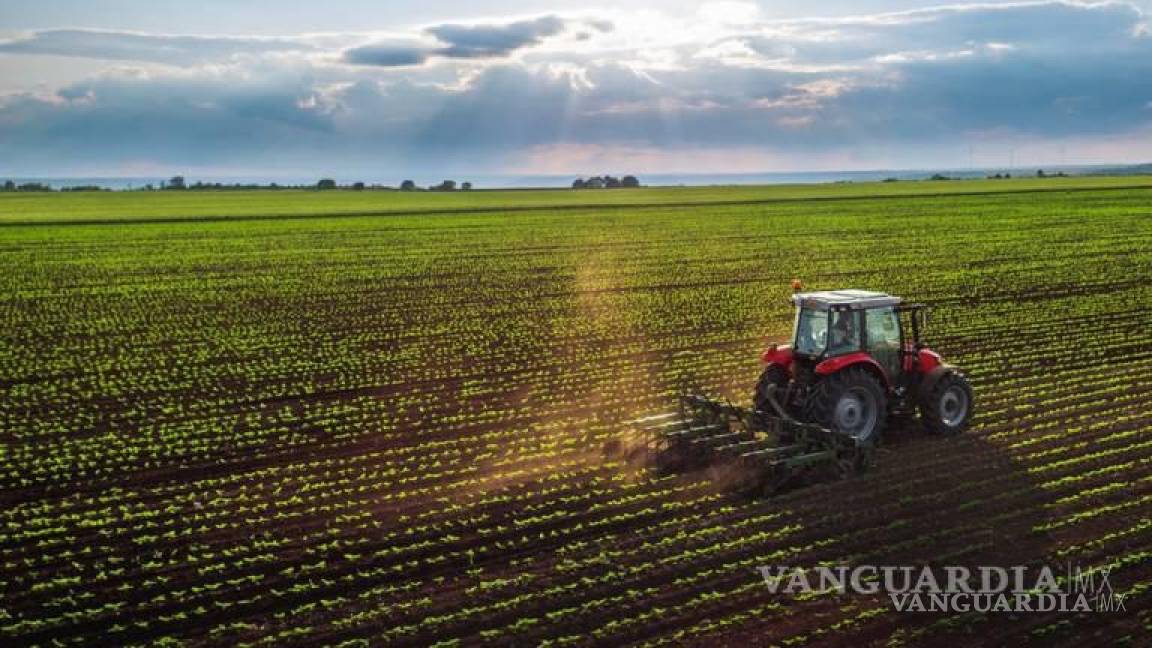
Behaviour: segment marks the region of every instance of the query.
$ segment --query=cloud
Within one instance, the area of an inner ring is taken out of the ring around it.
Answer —
[[[254,55],[281,52],[300,52],[314,49],[309,45],[297,40],[272,38],[185,36],[79,29],[55,29],[35,32],[24,37],[0,42],[0,53],[53,55],[114,60],[142,61],[184,66],[228,60],[240,55]]]
[[[435,52],[431,47],[393,42],[379,42],[374,44],[353,48],[345,51],[341,57],[344,62],[356,65],[387,67],[415,66],[423,63]]]
[[[47,170],[68,162],[92,167],[146,160],[178,170],[183,165],[287,167],[327,171],[432,169],[436,174],[498,167],[545,168],[538,162],[555,152],[567,165],[628,163],[632,172],[699,164],[726,170],[755,165],[878,164],[901,165],[966,163],[968,145],[1007,148],[1014,142],[1069,143],[1070,162],[1076,149],[1151,156],[1152,40],[1144,29],[1147,17],[1127,3],[1029,2],[956,6],[846,18],[711,24],[707,37],[692,37],[691,18],[679,25],[614,13],[612,23],[596,24],[583,16],[549,16],[476,25],[444,24],[387,39],[361,34],[325,39],[321,57],[242,56],[235,39],[202,38],[185,47],[204,59],[224,59],[224,65],[108,72],[96,78],[40,93],[0,98],[0,160]],[[251,45],[306,43],[320,49],[316,36],[263,40]],[[720,164],[725,150],[733,151],[731,165]],[[342,50],[341,43],[358,42],[365,45]],[[1114,144],[1088,147],[1089,140]],[[662,154],[676,164],[657,163]],[[1127,151],[1113,143],[1131,141]]]
[[[1136,6],[1121,2],[1087,3],[1056,1],[1014,3],[954,5],[900,12],[843,18],[798,20],[762,23],[730,35],[710,45],[710,49],[733,43],[743,46],[762,62],[774,61],[794,66],[807,65],[862,66],[882,57],[889,59],[904,53],[945,55],[991,44],[1019,46],[1033,53],[1061,57],[1082,46],[1095,51],[1127,48],[1142,28],[1145,18]],[[1100,40],[1087,46],[1078,39],[1079,34],[1091,34]]]
[[[349,49],[343,53],[342,60],[352,64],[391,67],[419,65],[434,57],[453,59],[481,59],[507,56],[518,50],[539,45],[547,38],[561,33],[572,23],[553,14],[536,18],[500,24],[444,24],[428,27],[423,32],[434,40],[426,44],[400,43],[393,41],[378,42]],[[590,28],[602,32],[612,31],[612,23],[602,20],[589,20],[582,23]],[[590,35],[584,32],[577,35],[577,40],[586,40]]]
[[[0,100],[0,157],[19,162],[21,167],[68,168],[72,165],[111,168],[139,162],[212,166],[246,159],[251,161],[286,148],[315,146],[333,138],[331,117],[307,107],[313,94],[308,76],[271,72],[259,80],[238,71],[225,72],[195,72],[164,76],[147,75],[109,76],[64,87],[51,96],[15,95]],[[275,166],[275,161],[264,157],[264,165]]]
[[[539,44],[544,38],[558,34],[565,28],[565,21],[554,15],[528,20],[518,21],[502,25],[470,25],[448,24],[430,27],[426,31],[447,45],[441,54],[453,58],[477,58],[507,55],[513,51],[525,47]]]

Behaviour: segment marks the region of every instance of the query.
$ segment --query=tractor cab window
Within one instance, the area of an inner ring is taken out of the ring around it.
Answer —
[[[801,308],[797,315],[796,332],[794,344],[794,351],[799,354],[813,356],[821,355],[825,351],[829,312],[807,308]]]
[[[866,337],[869,354],[892,376],[899,372],[901,357],[900,347],[901,339],[900,326],[897,315],[892,307],[884,307],[866,310]]]
[[[831,321],[828,346],[828,355],[834,356],[859,351],[861,344],[861,318],[862,312],[857,310],[831,311]]]

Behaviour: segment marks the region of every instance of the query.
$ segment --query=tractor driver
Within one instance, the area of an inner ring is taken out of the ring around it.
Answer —
[[[833,323],[831,327],[828,354],[833,355],[858,349],[859,345],[859,335],[854,321],[856,313],[852,311],[836,311],[832,313]]]

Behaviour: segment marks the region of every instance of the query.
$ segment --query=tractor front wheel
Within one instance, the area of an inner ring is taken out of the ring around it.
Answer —
[[[953,371],[939,378],[920,404],[921,418],[926,428],[931,432],[944,435],[954,435],[963,431],[968,427],[973,411],[973,395],[971,387],[965,376],[957,371]]]
[[[805,418],[820,425],[849,435],[862,444],[875,445],[884,426],[887,410],[885,391],[877,379],[864,368],[850,367],[820,380],[813,390],[805,406]]]

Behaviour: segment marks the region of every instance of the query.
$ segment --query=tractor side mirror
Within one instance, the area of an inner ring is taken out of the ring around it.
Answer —
[[[922,326],[926,329],[930,321],[931,309],[926,307],[922,311],[922,318],[921,322]]]

